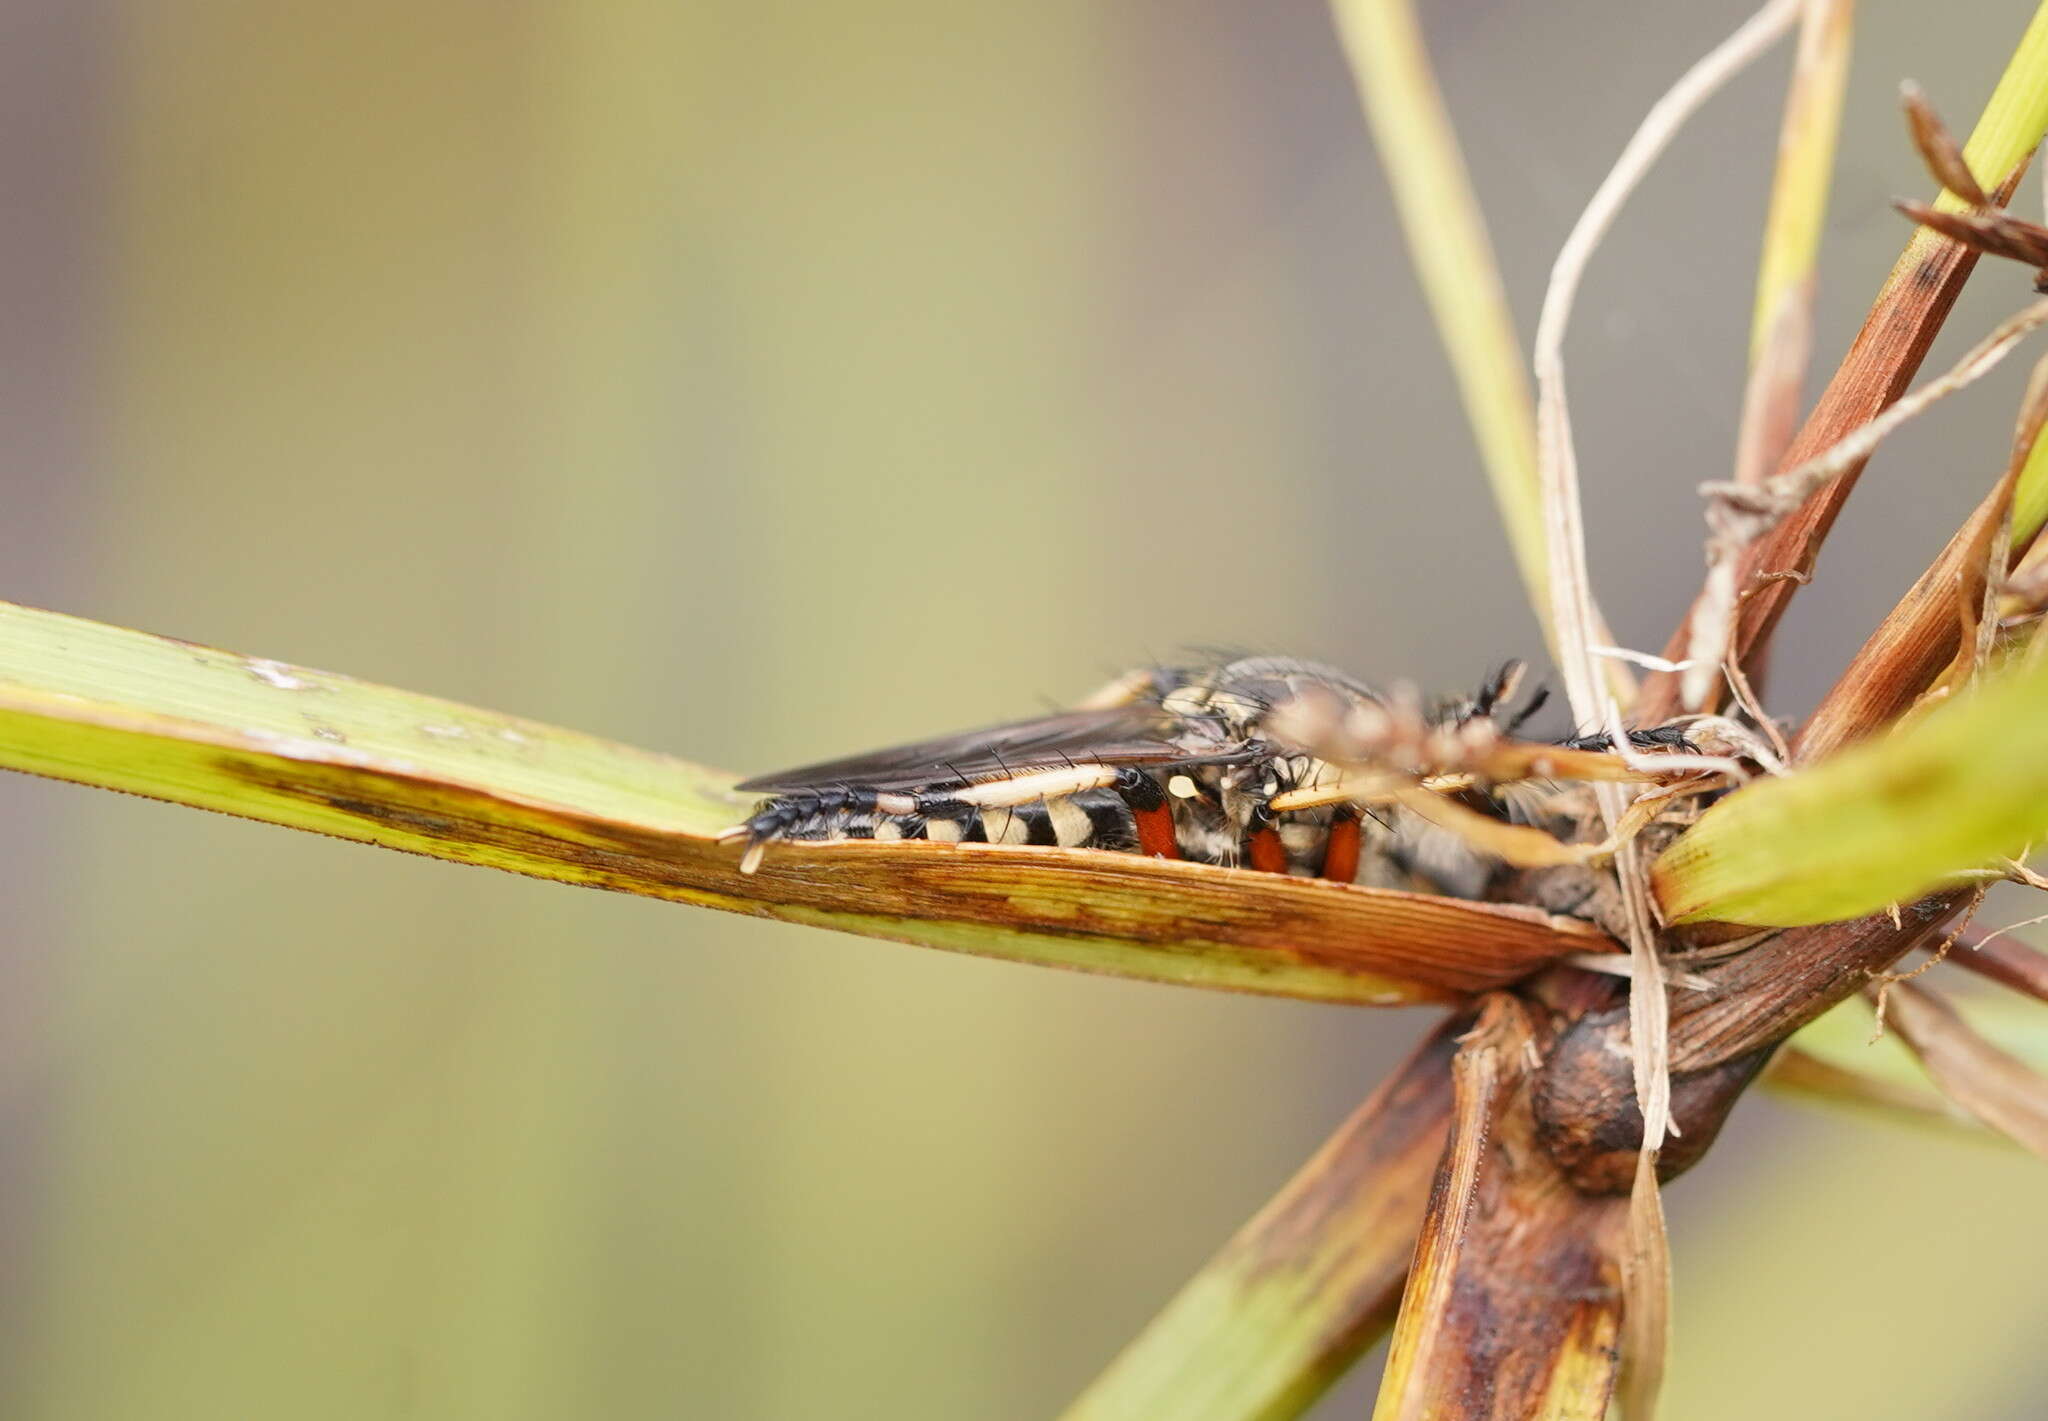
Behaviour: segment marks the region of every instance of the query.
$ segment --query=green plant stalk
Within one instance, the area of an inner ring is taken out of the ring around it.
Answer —
[[[1987,192],[2027,160],[2048,130],[2048,2],[2038,7],[1963,149],[1964,158]],[[1961,210],[1965,203],[1945,190],[1935,204],[1947,210]]]
[[[2048,3],[2043,3],[2036,12],[1963,151],[1971,171],[1988,190],[2029,159],[2048,131]],[[2024,546],[2048,520],[2048,446],[2038,441],[2029,456],[2014,495],[2012,532],[2014,549]],[[1933,204],[1942,210],[1962,210],[1968,205],[1945,189]],[[1917,238],[1943,240],[1934,233],[1921,231]]]
[[[1753,368],[1762,358],[1774,330],[1780,328],[1787,307],[1811,308],[1813,275],[1819,250],[1846,86],[1853,0],[1830,0],[1826,5],[1810,7],[1802,27],[1798,68],[1785,111],[1755,294],[1749,356]],[[1810,314],[1800,324],[1810,326]]]
[[[1388,178],[1413,264],[1445,347],[1520,575],[1546,638],[1552,637],[1548,561],[1537,469],[1534,407],[1523,355],[1483,220],[1409,0],[1333,0],[1333,11]]]
[[[2015,554],[2025,551],[2048,520],[2048,439],[2037,438],[2030,449],[2014,490],[2011,515],[2012,524],[2009,548]]]

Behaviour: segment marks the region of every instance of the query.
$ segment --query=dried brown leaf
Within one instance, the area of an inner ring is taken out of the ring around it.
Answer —
[[[1620,1258],[1624,1292],[1622,1363],[1618,1401],[1626,1421],[1651,1421],[1655,1413],[1668,1356],[1671,1326],[1671,1260],[1657,1168],[1659,1152],[1647,1148],[1638,1154],[1636,1174],[1629,1197],[1627,1234]]]
[[[1975,251],[2021,262],[2037,268],[2048,266],[2048,229],[1990,207],[1964,212],[1948,211],[1910,200],[1894,200],[1894,208],[1920,225],[1928,227]]]
[[[1973,207],[1989,207],[1990,200],[1971,171],[1955,138],[1916,84],[1908,81],[1901,85],[1901,96],[1912,139],[1931,175],[1943,186]]]
[[[1925,1066],[1934,1082],[1947,1096],[1970,1113],[2038,1155],[2048,1159],[2048,1080],[1981,1036],[1943,996],[1916,984],[1897,984],[1890,1001],[1890,1021],[1901,1038]]]
[[[2014,491],[2044,421],[2048,421],[2048,360],[2038,365],[2023,406],[2007,470],[1966,522],[1873,633],[1800,730],[1794,751],[1799,760],[1817,760],[1893,722],[1920,696],[1944,679],[1943,668],[1956,665],[1973,672],[1989,649],[1979,638],[1996,628],[1995,603],[2010,558],[2004,529],[2009,525]]]

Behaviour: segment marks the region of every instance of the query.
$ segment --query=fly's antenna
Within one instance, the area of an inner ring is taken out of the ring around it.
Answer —
[[[1520,710],[1516,711],[1503,727],[1506,734],[1513,735],[1547,703],[1551,694],[1551,688],[1545,684],[1539,684],[1534,689],[1529,699]]]
[[[1505,662],[1488,676],[1471,703],[1471,714],[1475,717],[1490,717],[1498,707],[1512,700],[1523,680],[1527,669],[1526,663],[1519,659],[1512,659]]]

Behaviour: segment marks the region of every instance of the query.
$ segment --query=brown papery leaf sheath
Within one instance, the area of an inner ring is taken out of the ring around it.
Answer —
[[[2048,410],[2048,394],[2038,388],[2032,391],[2006,472],[1928,568],[1873,633],[1797,735],[1794,748],[1799,760],[1817,760],[1895,720],[1941,676],[1962,648],[1966,614],[1981,605],[1993,556],[1993,542],[2000,538],[2022,470]],[[2010,568],[2025,547],[2010,551],[2000,567]]]
[[[1543,1027],[1518,1000],[1498,993],[1485,999],[1478,1025],[1464,1038],[1452,1067],[1456,1105],[1450,1139],[1433,1185],[1373,1421],[1496,1421],[1532,1417],[1600,1421],[1614,1384],[1623,1308],[1618,1254],[1626,1224],[1626,1201],[1581,1194],[1566,1183],[1537,1142],[1527,1069]]]

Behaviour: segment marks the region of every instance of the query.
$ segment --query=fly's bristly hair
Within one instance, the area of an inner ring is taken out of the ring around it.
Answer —
[[[1345,790],[1369,752],[1343,753],[1340,726],[1396,727],[1414,745],[1445,734],[1476,745],[1510,735],[1545,702],[1541,688],[1517,709],[1523,664],[1511,661],[1490,674],[1474,693],[1426,704],[1405,688],[1388,695],[1328,665],[1282,656],[1218,656],[1195,665],[1141,668],[1124,674],[1075,709],[750,779],[737,788],[767,796],[754,814],[725,837],[745,840],[741,871],[752,873],[775,842],[894,840],[1015,844],[1130,852],[1472,898],[1483,896],[1500,866],[1462,840],[1396,804],[1367,802]],[[1460,800],[1502,818],[1529,819],[1538,804],[1527,785],[1461,784]],[[1638,748],[1683,746],[1683,737],[1659,729],[1630,736]],[[1579,750],[1606,749],[1605,736],[1555,742]],[[1276,808],[1273,801],[1290,794],[1317,802]]]

